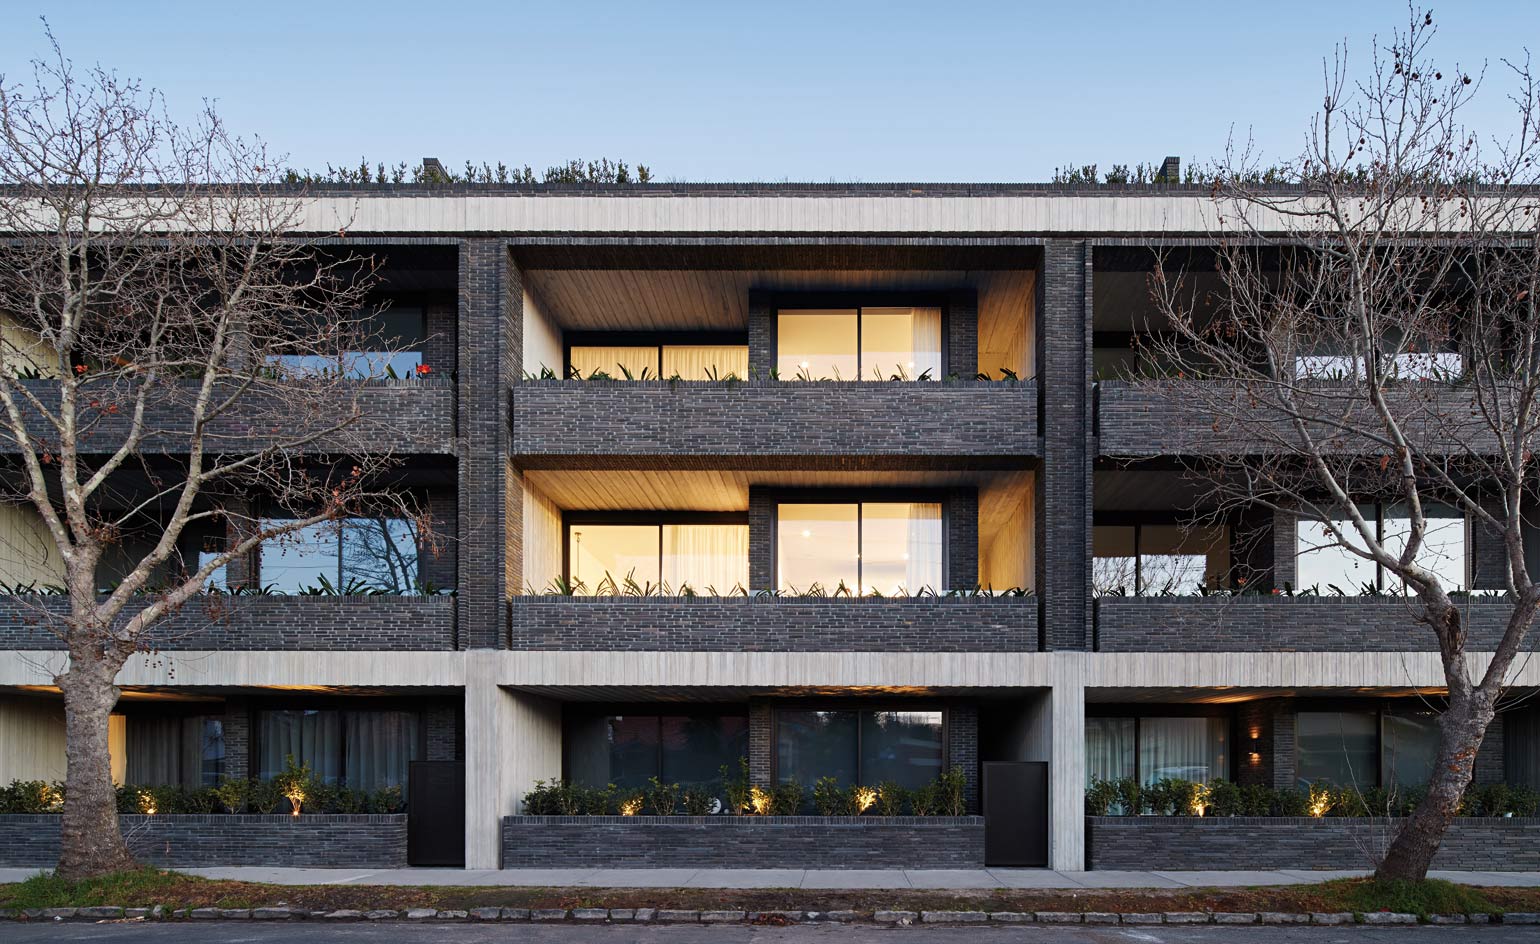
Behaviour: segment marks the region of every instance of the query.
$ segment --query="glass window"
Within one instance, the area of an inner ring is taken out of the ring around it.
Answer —
[[[1094,780],[1116,780],[1134,776],[1136,724],[1135,718],[1086,717],[1087,773],[1087,782]]]
[[[1093,527],[1093,592],[1098,595],[1138,594],[1136,528],[1132,526],[1110,526],[1098,525]]]
[[[574,346],[570,348],[569,361],[571,369],[570,373],[585,379],[597,375],[606,375],[615,380],[628,379],[625,372],[630,371],[630,379],[655,379],[659,378],[658,347],[654,345],[636,346]]]
[[[267,780],[283,772],[290,756],[296,764],[308,764],[314,777],[325,783],[372,791],[398,785],[405,792],[410,761],[419,759],[420,718],[417,712],[390,710],[278,709],[257,712],[257,778]]]
[[[1301,787],[1321,780],[1340,787],[1354,786],[1366,789],[1378,783],[1378,721],[1375,711],[1301,711],[1296,716],[1296,776]]]
[[[665,379],[677,376],[683,380],[701,381],[734,377],[744,380],[748,375],[748,350],[746,345],[663,345],[662,350],[662,370],[660,376]]]
[[[860,713],[860,748],[859,777],[862,784],[874,785],[890,780],[910,789],[920,787],[934,780],[941,771],[943,760],[942,713],[937,711],[864,711]]]
[[[913,595],[925,591],[944,591],[942,505],[928,502],[865,502],[861,503],[781,503],[777,510],[777,585],[786,592],[804,592],[816,586],[832,594],[842,586],[856,594]]]
[[[1178,779],[1201,783],[1228,776],[1229,767],[1227,749],[1229,722],[1224,717],[1143,717],[1138,720],[1139,775],[1142,782],[1148,784],[1164,779]]]
[[[573,713],[566,718],[564,749],[568,778],[578,783],[600,787],[610,783],[624,789],[645,788],[653,776],[665,782],[719,789],[723,765],[736,774],[739,759],[747,755],[747,717],[743,715],[656,715],[652,714],[596,715]]]
[[[782,380],[859,379],[858,359],[859,314],[857,309],[832,310],[781,310],[777,316],[777,369]]]
[[[1144,595],[1195,594],[1204,588],[1217,589],[1224,587],[1230,568],[1227,528],[1174,525],[1144,525],[1116,526],[1098,525],[1093,528],[1093,591],[1098,595],[1140,594]]]
[[[905,308],[863,308],[861,312],[860,337],[862,376],[866,380],[913,379],[925,376],[929,379],[939,379],[942,373],[941,356],[941,312],[939,308]]]
[[[299,593],[329,584],[341,589],[358,586],[399,594],[414,592],[419,576],[418,536],[415,523],[407,519],[351,518],[315,524],[264,543],[261,549],[260,578],[263,584],[283,593]],[[263,519],[263,529],[282,525],[282,519]]]
[[[1321,521],[1302,519],[1296,523],[1298,589],[1313,588],[1351,595],[1361,593],[1367,588],[1393,589],[1378,564],[1355,553],[1337,541]],[[1466,554],[1467,530],[1464,517],[1454,508],[1430,503],[1424,506],[1426,532],[1415,562],[1436,574],[1447,590],[1464,589],[1468,583]],[[1410,520],[1401,506],[1362,505],[1359,511],[1390,553],[1399,553],[1410,534]],[[1346,517],[1333,520],[1333,524],[1353,546],[1364,547],[1354,523]]]
[[[1406,788],[1426,785],[1431,775],[1436,757],[1440,733],[1438,712],[1430,710],[1397,710],[1385,712],[1382,718],[1381,767],[1385,786]]]
[[[1463,515],[1448,506],[1426,504],[1423,509],[1425,524],[1423,540],[1414,561],[1436,575],[1446,590],[1462,589],[1467,585],[1466,562],[1466,524]],[[1399,556],[1411,534],[1411,520],[1403,506],[1392,506],[1386,509],[1384,521],[1384,540],[1388,552]]]
[[[1463,375],[1463,357],[1457,352],[1430,352],[1426,353],[1404,353],[1395,355],[1383,363],[1388,377],[1401,380],[1427,380],[1451,382]],[[1351,355],[1320,354],[1295,357],[1295,379],[1332,380],[1364,379],[1367,375],[1364,357]]]
[[[154,716],[130,715],[125,719],[126,763],[125,783],[136,785],[174,785],[190,788],[217,786],[224,770],[224,743],[222,719],[208,716]]]
[[[748,584],[748,526],[733,524],[695,524],[681,525],[665,524],[662,529],[663,551],[663,580],[669,587],[681,592],[686,587],[707,595],[729,595],[747,590]]]
[[[657,586],[660,580],[659,525],[624,525],[585,524],[571,526],[568,533],[569,549],[569,578],[574,585],[582,584],[582,592],[591,594],[621,592],[629,578],[642,586]]]

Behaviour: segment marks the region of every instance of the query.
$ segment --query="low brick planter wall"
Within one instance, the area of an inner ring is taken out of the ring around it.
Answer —
[[[948,817],[571,816],[510,816],[503,819],[503,867],[674,867],[855,869],[860,868],[982,868],[984,852],[984,819],[976,816]]]
[[[407,816],[403,814],[309,815],[176,815],[119,815],[120,827],[131,851],[142,863],[177,868],[228,866],[259,866],[335,868],[395,868],[407,866]],[[0,866],[46,868],[55,865],[58,859],[60,815],[0,815]]]
[[[900,599],[834,598],[651,598],[550,596],[517,598],[511,604],[510,648],[519,650],[728,651],[879,651],[1018,652],[1038,650],[1037,599],[1029,597],[953,597]]]
[[[456,645],[456,599],[451,597],[346,596],[342,597],[209,595],[195,599],[147,633],[148,643],[167,650],[343,650],[366,651],[393,650],[453,650]],[[0,596],[0,649],[54,650],[63,648],[59,638],[46,628],[51,616],[61,616],[69,610],[66,596]],[[136,610],[131,603],[128,617]]]
[[[1095,644],[1100,652],[1277,652],[1308,651],[1341,652],[1438,651],[1435,635],[1414,623],[1415,601],[1381,597],[1321,597],[1245,595],[1236,597],[1102,597],[1096,601]],[[1488,652],[1496,647],[1512,608],[1506,602],[1473,602],[1464,608],[1469,630],[1468,649]]]
[[[931,464],[939,457],[970,457],[970,467],[1009,466],[1040,452],[1037,428],[1037,390],[1034,382],[750,382],[583,381],[546,380],[521,382],[512,389],[512,420],[515,454],[522,468],[554,467],[573,457],[674,457],[696,463],[701,455],[757,457],[756,467],[809,467],[822,458],[846,468],[857,458],[922,459]]]
[[[1087,816],[1087,868],[1120,870],[1351,869],[1373,868],[1372,855],[1382,854],[1402,820],[1344,818]],[[1457,870],[1526,871],[1540,869],[1540,818],[1458,818],[1447,833],[1432,867]]]

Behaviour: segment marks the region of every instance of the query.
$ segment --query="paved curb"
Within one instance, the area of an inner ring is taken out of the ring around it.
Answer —
[[[1355,913],[1221,912],[1019,912],[878,910],[874,912],[806,910],[763,911],[659,909],[647,908],[607,909],[602,908],[540,909],[481,907],[465,910],[437,910],[431,908],[315,911],[282,907],[261,907],[250,909],[186,908],[168,912],[162,907],[95,906],[74,908],[0,909],[0,919],[28,922],[129,922],[222,920],[360,922],[382,921],[431,922],[539,922],[543,923],[798,924],[873,923],[886,926],[994,924],[1080,924],[1124,926],[1180,925],[1287,925],[1329,927],[1358,924],[1374,926],[1495,924],[1540,926],[1540,913],[1512,912],[1495,915],[1437,914],[1424,920],[1413,914],[1386,912]]]

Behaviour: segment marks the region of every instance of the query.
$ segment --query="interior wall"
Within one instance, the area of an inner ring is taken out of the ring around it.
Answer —
[[[64,572],[62,558],[40,515],[29,506],[0,502],[0,580],[8,584],[47,583],[62,584]]]
[[[58,377],[58,358],[57,349],[44,343],[37,333],[19,324],[4,314],[0,314],[0,367],[9,376],[28,374],[35,370],[41,377],[54,378]]]
[[[562,573],[562,535],[561,509],[526,478],[523,491],[524,510],[524,559],[523,586],[526,592],[537,593],[550,584],[553,579]]]
[[[550,316],[538,293],[528,285],[527,279],[523,300],[523,371],[539,376],[543,368],[548,368],[558,376],[563,376],[565,369],[562,330]]]
[[[60,701],[29,697],[0,697],[0,784],[16,780],[64,781],[66,773],[66,743],[63,705]],[[119,713],[109,717],[109,751],[112,777],[115,783],[123,784],[126,774],[126,718]]]
[[[1009,700],[989,701],[982,704],[980,715],[980,761],[1032,761],[1045,762],[1051,760],[1051,705],[1047,691]]]
[[[979,289],[978,332],[978,372],[997,378],[1001,377],[1000,368],[1007,367],[1024,380],[1035,375],[1035,291],[1036,273],[1030,270],[981,273],[975,277]]]
[[[979,494],[980,544],[978,581],[981,586],[999,591],[1012,588],[1035,589],[1035,542],[1033,538],[1035,484],[1032,473],[1026,473],[1020,479],[998,487],[981,489]]]

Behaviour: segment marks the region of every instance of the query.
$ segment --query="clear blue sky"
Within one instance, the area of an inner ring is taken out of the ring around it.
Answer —
[[[477,0],[335,2],[157,2],[8,0],[0,34],[0,67],[10,78],[45,47],[35,14],[47,14],[67,53],[78,62],[99,61],[163,89],[176,112],[213,97],[232,128],[261,135],[299,166],[441,157],[450,167],[470,159],[546,166],[569,157],[613,156],[648,164],[663,180],[1039,181],[1067,163],[1157,161],[1168,152],[1188,159],[1219,154],[1233,125],[1277,158],[1297,153],[1307,121],[1321,100],[1321,61],[1343,37],[1363,59],[1370,38],[1405,22],[1402,0],[1206,0],[1154,2],[793,2],[481,2]],[[1436,9],[1441,63],[1491,64],[1477,127],[1504,115],[1499,57],[1523,56],[1522,44],[1540,41],[1540,1],[1465,0]]]

